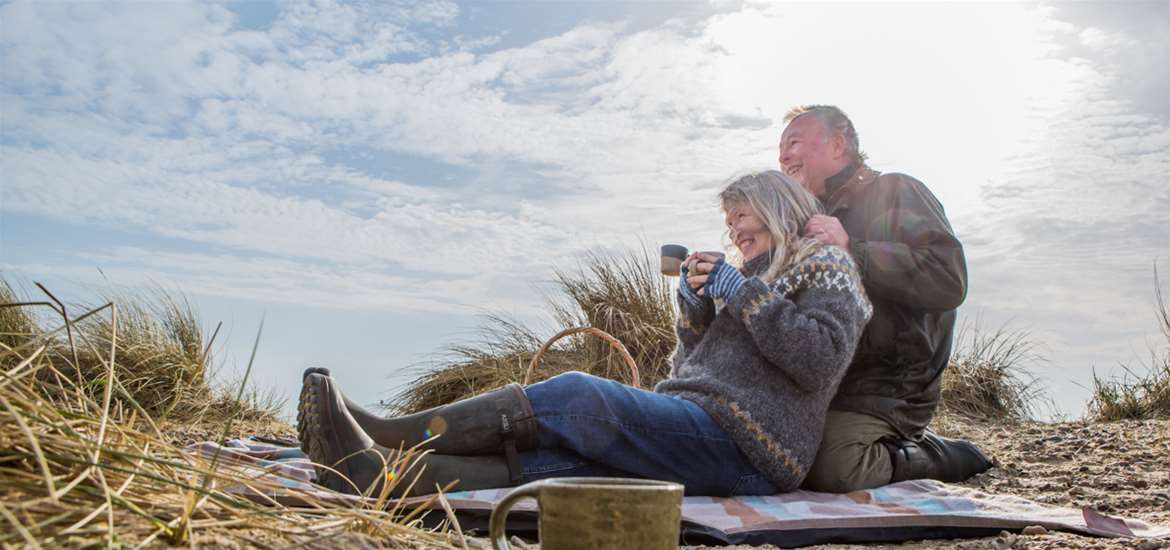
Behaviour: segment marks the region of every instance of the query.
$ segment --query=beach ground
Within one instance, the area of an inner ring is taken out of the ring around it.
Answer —
[[[1099,422],[1078,421],[1055,423],[1030,422],[1014,423],[980,423],[945,417],[935,424],[942,435],[976,441],[999,465],[963,484],[989,493],[1014,495],[1052,505],[1074,507],[1091,506],[1101,513],[1170,526],[1170,420]],[[839,550],[852,548],[973,549],[991,548],[1042,549],[1073,548],[1120,549],[1170,549],[1170,542],[1141,539],[1109,539],[1052,531],[1036,534],[1002,534],[997,537],[962,539],[909,541],[899,544],[850,545],[816,545],[808,548]],[[184,443],[215,438],[218,434],[196,429],[177,437]],[[274,423],[263,426],[253,426],[255,432],[289,436],[283,424]],[[721,547],[739,550],[764,547],[743,546]],[[485,548],[490,547],[487,539],[479,539]],[[717,547],[689,546],[697,550]],[[538,549],[539,544],[529,544],[527,548]]]
[[[1105,514],[1140,520],[1159,525],[1170,525],[1170,420],[1119,421],[1106,423],[1081,421],[1054,423],[985,424],[945,418],[937,427],[944,435],[974,440],[998,462],[999,466],[962,484],[996,494],[1009,494],[1052,505],[1075,507],[1090,506]],[[849,545],[817,545],[809,548],[838,550],[851,548],[976,549],[992,548],[1041,549],[1075,548],[1151,550],[1170,547],[1170,542],[1141,539],[1109,539],[1052,531],[1038,534],[1018,535],[1002,533],[997,537],[966,539],[911,541],[899,544]],[[743,549],[768,547],[732,546],[723,548]]]

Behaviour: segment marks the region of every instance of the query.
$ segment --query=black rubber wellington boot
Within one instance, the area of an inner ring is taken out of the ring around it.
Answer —
[[[368,435],[373,428],[379,421],[384,420],[382,416],[369,412],[359,405],[353,402],[341,392],[339,388],[336,388],[340,394],[345,406],[351,416]],[[330,369],[323,367],[308,367],[303,374],[303,385],[301,395],[301,399],[303,399],[308,388],[304,383],[310,374],[320,374],[327,377],[331,376]],[[298,415],[297,419],[298,427],[298,432],[303,431],[303,420],[301,412],[298,409]]]
[[[318,474],[318,483],[333,490],[348,494],[380,495],[385,482],[392,481],[390,496],[395,497],[435,493],[436,486],[445,487],[453,481],[459,490],[506,487],[518,484],[520,472],[503,455],[473,456],[453,456],[430,453],[422,456],[407,472],[397,472],[394,467],[399,452],[378,445],[365,433],[349,413],[331,378],[312,372],[305,380],[297,414],[302,418],[300,433],[302,448],[314,463]]]
[[[884,441],[891,458],[893,469],[892,482],[917,479],[933,479],[946,482],[961,482],[992,467],[994,463],[970,441],[944,438],[927,429],[920,442],[902,439]]]
[[[511,459],[516,451],[536,448],[536,421],[529,401],[522,387],[517,384],[509,384],[503,387],[466,399],[413,414],[398,417],[382,418],[367,412],[341,395],[341,399],[350,415],[375,443],[388,448],[411,448],[435,436],[439,436],[424,446],[439,454],[458,455],[484,455],[504,453]],[[305,370],[305,381],[312,373],[329,377],[328,369],[315,367]],[[334,393],[342,394],[340,390],[334,386]],[[298,426],[303,422],[298,413]]]

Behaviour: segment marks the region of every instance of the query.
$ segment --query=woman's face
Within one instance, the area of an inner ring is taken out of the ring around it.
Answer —
[[[726,213],[725,219],[731,240],[739,250],[746,261],[769,251],[772,246],[772,238],[762,220],[748,202],[736,203]]]

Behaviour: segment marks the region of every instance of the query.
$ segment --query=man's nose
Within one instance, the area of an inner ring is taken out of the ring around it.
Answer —
[[[781,147],[779,148],[778,161],[782,168],[787,162],[789,155],[785,148]]]

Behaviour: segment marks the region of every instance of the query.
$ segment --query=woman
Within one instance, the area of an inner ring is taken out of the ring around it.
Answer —
[[[434,452],[421,458],[425,466],[413,492],[426,493],[457,479],[459,490],[508,486],[548,477],[581,476],[647,477],[684,483],[687,494],[719,496],[772,494],[796,489],[808,471],[819,444],[826,411],[872,310],[851,257],[842,249],[824,245],[799,233],[809,218],[820,211],[816,200],[796,183],[775,170],[739,177],[720,193],[734,265],[718,253],[694,253],[685,260],[678,293],[677,347],[673,355],[671,376],[649,392],[574,371],[525,388],[514,384],[445,406],[397,418],[378,418],[347,401],[324,369],[307,370],[298,413],[298,428],[304,450],[317,465],[321,483],[348,494],[378,488],[381,480],[393,478],[382,469],[401,447],[408,448],[439,435],[425,446]],[[410,483],[396,483],[390,494],[403,495]]]

